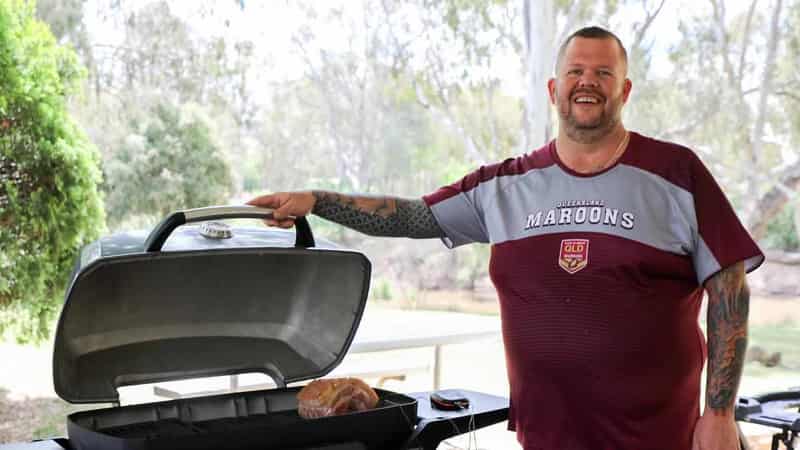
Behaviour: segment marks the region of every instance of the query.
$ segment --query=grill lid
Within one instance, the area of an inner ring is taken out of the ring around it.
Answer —
[[[343,250],[324,240],[315,241],[305,218],[297,217],[296,232],[259,228],[230,227],[230,236],[222,239],[202,235],[198,226],[180,226],[188,222],[247,217],[269,218],[271,210],[252,207],[210,207],[173,213],[150,233],[122,233],[105,237],[85,247],[73,273],[56,330],[53,366],[55,391],[65,400],[74,403],[117,402],[118,386],[248,372],[262,372],[273,378],[277,385],[323,376],[335,368],[347,352],[361,318],[368,293],[371,267],[369,260],[359,252]]]

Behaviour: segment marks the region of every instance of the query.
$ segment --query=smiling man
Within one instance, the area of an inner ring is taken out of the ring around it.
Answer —
[[[573,32],[559,50],[555,77],[548,82],[549,95],[560,116],[557,139],[529,153],[478,169],[455,183],[418,199],[312,191],[270,194],[253,199],[250,204],[277,209],[269,226],[292,227],[290,216],[314,214],[371,235],[442,239],[449,248],[473,242],[492,243],[490,274],[499,298],[511,398],[510,425],[525,450],[735,450],[740,448],[732,409],[741,374],[747,339],[748,291],[744,274],[756,268],[765,258],[737,218],[725,196],[704,165],[690,149],[625,130],[620,114],[631,93],[626,51],[616,35],[595,26]],[[704,291],[708,293],[707,345],[697,320]],[[708,359],[707,392],[704,410],[700,412],[700,378],[706,355]]]
[[[581,173],[599,172],[613,164],[625,149],[628,143],[629,136],[621,121],[622,106],[627,102],[633,84],[627,77],[627,54],[620,41],[612,34],[598,28],[589,28],[577,33],[560,48],[556,66],[556,77],[548,81],[548,88],[551,101],[556,105],[560,119],[559,135],[557,141],[557,154],[566,165]]]

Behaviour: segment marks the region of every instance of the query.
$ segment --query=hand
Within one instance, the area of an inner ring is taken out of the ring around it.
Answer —
[[[693,438],[692,450],[740,450],[740,446],[738,430],[732,414],[716,414],[706,409],[703,414],[698,420],[695,427]]]
[[[301,192],[283,192],[270,194],[257,197],[247,202],[248,205],[273,209],[273,219],[264,219],[264,223],[269,226],[276,226],[282,228],[291,228],[294,224],[294,219],[289,216],[305,216],[311,213],[316,200],[311,191],[303,191]]]

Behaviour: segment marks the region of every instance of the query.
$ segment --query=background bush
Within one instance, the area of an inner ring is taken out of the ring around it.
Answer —
[[[37,341],[47,337],[49,326],[62,301],[65,285],[78,248],[96,237],[104,225],[102,202],[97,187],[101,179],[96,151],[70,118],[66,108],[66,96],[73,91],[82,75],[82,70],[72,49],[57,44],[47,26],[34,18],[34,4],[20,0],[0,0],[0,335],[22,341]]]

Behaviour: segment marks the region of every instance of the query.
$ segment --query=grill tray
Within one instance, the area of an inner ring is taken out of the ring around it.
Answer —
[[[71,443],[76,450],[142,450],[203,449],[240,450],[257,448],[263,450],[300,448],[312,445],[358,442],[370,449],[398,448],[409,438],[416,424],[417,402],[413,398],[389,391],[377,389],[380,404],[372,410],[338,416],[315,419],[303,419],[297,413],[297,395],[300,387],[248,392],[79,412],[67,417],[67,428]]]

